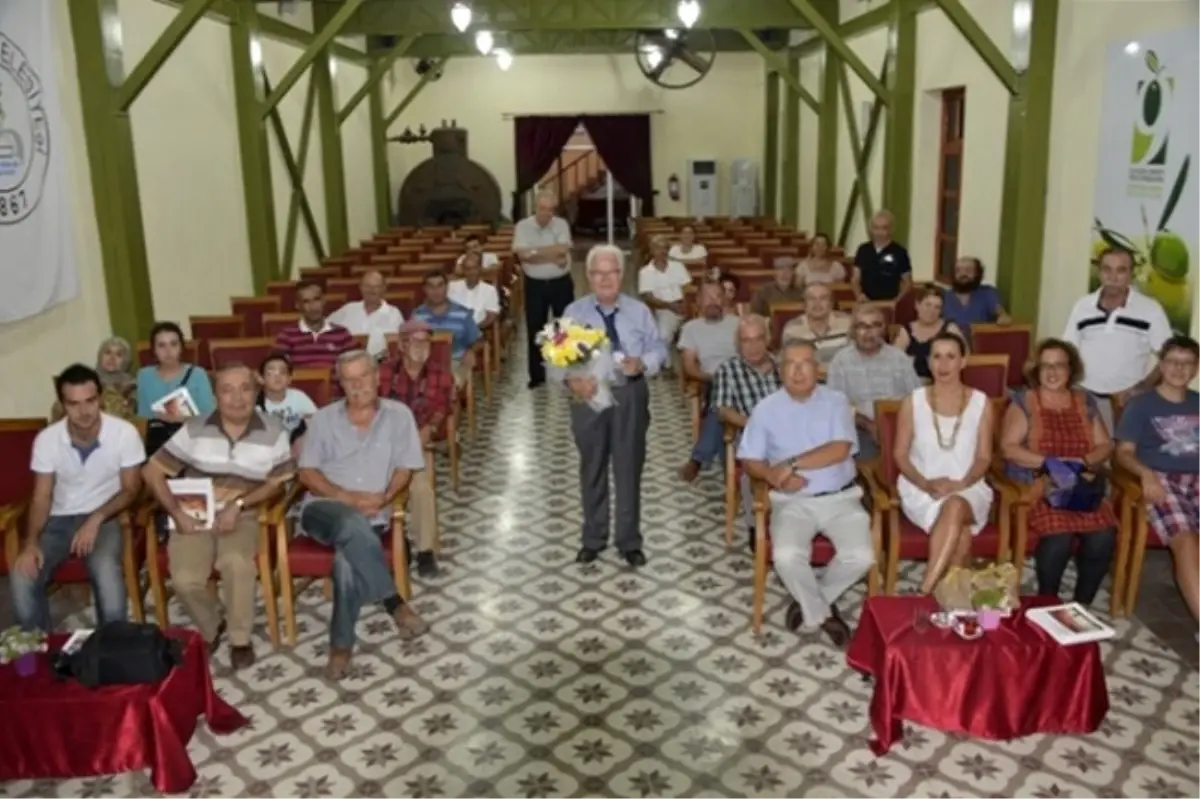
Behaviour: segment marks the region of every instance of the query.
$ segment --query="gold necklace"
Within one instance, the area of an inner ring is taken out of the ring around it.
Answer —
[[[936,402],[936,392],[930,388],[929,393],[929,402],[938,445],[944,451],[954,450],[962,424],[967,404],[964,398],[965,392],[960,393],[959,409],[955,418],[955,422],[948,443],[944,440]]]

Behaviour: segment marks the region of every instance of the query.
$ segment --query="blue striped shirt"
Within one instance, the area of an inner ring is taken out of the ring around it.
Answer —
[[[424,303],[413,311],[412,317],[424,321],[436,331],[447,331],[453,334],[451,356],[454,360],[460,360],[467,350],[479,340],[481,334],[474,317],[474,312],[469,308],[453,301],[447,301],[445,313],[436,314]]]

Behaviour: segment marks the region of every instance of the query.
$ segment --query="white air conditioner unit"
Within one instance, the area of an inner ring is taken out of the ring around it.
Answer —
[[[717,164],[716,160],[687,160],[688,190],[688,214],[693,217],[710,217],[718,215],[718,185]]]
[[[730,172],[730,191],[729,214],[734,217],[750,217],[758,215],[758,165],[753,160],[745,158],[732,160]]]

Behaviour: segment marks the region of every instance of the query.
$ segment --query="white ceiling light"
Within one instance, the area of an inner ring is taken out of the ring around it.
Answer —
[[[680,20],[686,28],[691,28],[696,23],[700,16],[701,12],[700,3],[696,0],[680,0],[677,6],[677,14]]]
[[[475,44],[480,54],[486,56],[491,52],[494,45],[494,38],[492,33],[486,30],[482,30],[476,33],[475,40]]]
[[[1131,56],[1137,55],[1140,50],[1140,44],[1136,41],[1129,41],[1124,48],[1125,53]]]
[[[650,47],[645,50],[645,57],[647,65],[652,69],[655,69],[662,62],[663,56],[662,51],[656,47]]]
[[[665,37],[670,40],[674,40],[678,38],[678,31],[674,29],[665,29],[664,32]]]
[[[465,32],[471,23],[472,17],[472,12],[469,6],[463,2],[456,2],[451,9],[451,18],[452,22],[459,32]]]
[[[506,71],[512,66],[513,60],[513,55],[509,50],[502,48],[497,48],[494,52],[497,64],[502,71]]]

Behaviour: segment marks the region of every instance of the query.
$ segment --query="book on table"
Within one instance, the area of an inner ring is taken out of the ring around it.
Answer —
[[[1042,629],[1062,645],[1071,645],[1104,640],[1114,636],[1116,631],[1102,622],[1086,608],[1077,602],[1031,609],[1024,614],[1029,621]]]
[[[181,386],[166,395],[150,407],[154,413],[160,413],[170,416],[189,418],[199,415],[196,405],[187,387]]]
[[[213,481],[209,478],[183,478],[167,480],[167,485],[183,512],[195,520],[197,529],[210,529],[214,526],[216,510]],[[168,529],[175,529],[174,519],[168,517]]]

